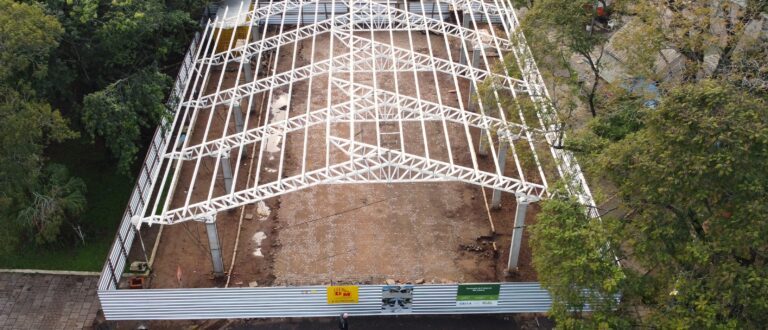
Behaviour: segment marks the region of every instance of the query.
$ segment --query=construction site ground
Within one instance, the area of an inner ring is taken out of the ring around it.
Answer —
[[[422,280],[427,283],[535,281],[536,275],[530,263],[527,231],[524,235],[518,271],[508,275],[506,269],[515,210],[515,197],[504,192],[501,210],[490,211],[495,229],[493,234],[482,188],[464,182],[319,185],[266,200],[260,213],[257,203],[217,214],[216,221],[228,278],[213,279],[205,224],[193,221],[148,229],[147,237],[160,238],[156,250],[150,253],[155,242],[146,242],[147,254],[152,261],[152,273],[148,286],[152,288],[269,286],[343,283],[376,284],[391,278],[402,283]],[[376,124],[333,124],[328,127],[321,125],[288,134],[272,151],[273,144],[250,144],[246,150],[233,150],[231,161],[240,163],[235,180],[235,191],[254,185],[260,148],[266,148],[258,175],[261,183],[298,174],[306,151],[307,171],[325,166],[325,130],[330,129],[333,135],[347,137],[353,134],[357,141],[376,145]],[[246,126],[255,127],[280,115],[293,116],[327,106],[328,74],[313,78],[311,87],[306,80],[285,88],[284,95],[255,95]],[[417,88],[421,99],[437,102],[438,92],[443,104],[457,107],[459,102],[451,75],[437,74],[439,86],[435,86],[431,72],[407,73],[379,73],[375,81],[371,75],[333,73],[333,76],[394,91],[394,80],[400,93],[414,95]],[[448,153],[443,130],[447,128],[454,162],[464,166],[472,166],[463,126],[455,124],[407,122],[403,126],[406,152],[423,153],[422,130],[428,141],[430,157],[447,161]],[[224,193],[220,171],[215,171],[216,159],[210,157],[202,162],[186,161],[181,163],[179,183],[173,192],[172,207],[183,205],[189,190],[191,204]],[[235,126],[225,117],[227,106],[200,110],[189,137],[191,145],[222,136],[225,129],[232,135]],[[307,65],[312,59],[312,38],[294,45],[285,46],[262,59],[268,68],[277,60],[276,72],[289,71],[296,55],[296,67]],[[315,36],[314,62],[343,52],[346,48],[337,42],[330,48],[330,34]],[[205,94],[215,93],[222,73],[222,89],[234,86],[237,70],[213,69]],[[426,53],[426,38],[431,38],[435,55],[448,58],[443,36],[413,33],[413,45]],[[285,114],[266,110],[288,95],[290,103]],[[399,47],[408,48],[408,34],[396,32],[393,41]],[[533,203],[528,209],[526,225],[534,224],[538,206]],[[491,170],[493,159],[489,156],[478,160],[481,170]],[[342,90],[332,88],[331,100],[349,98]],[[383,147],[400,148],[402,142],[382,139]],[[469,87],[467,80],[460,79],[460,92],[466,99]],[[335,149],[330,154],[332,163],[347,156]],[[374,39],[389,42],[389,33],[376,33]],[[480,130],[472,128],[473,141],[478,141]],[[206,138],[203,133],[210,117],[212,124]],[[454,44],[452,57],[458,59],[458,44]],[[507,166],[508,174],[514,176],[514,166]],[[493,191],[486,189],[488,203]],[[196,171],[195,186],[189,185]],[[213,181],[213,190],[209,193],[209,184]]]

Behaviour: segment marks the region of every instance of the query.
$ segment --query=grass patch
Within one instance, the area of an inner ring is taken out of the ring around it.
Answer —
[[[11,268],[86,271],[101,271],[109,249],[118,227],[134,184],[135,179],[117,173],[114,159],[110,159],[103,145],[90,143],[87,139],[80,139],[48,147],[46,153],[52,162],[66,165],[72,175],[82,178],[87,186],[87,207],[79,222],[85,233],[85,244],[69,239],[63,239],[59,242],[50,246],[38,247],[30,244],[15,254],[6,256],[0,255],[0,268]],[[67,225],[63,225],[61,230],[64,236],[70,236],[72,229]]]

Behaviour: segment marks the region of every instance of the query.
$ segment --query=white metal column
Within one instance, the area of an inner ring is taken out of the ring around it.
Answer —
[[[478,155],[483,156],[488,156],[488,146],[490,142],[488,140],[486,130],[485,128],[481,128],[480,135],[478,139]],[[470,84],[469,88],[470,88],[468,96],[467,111],[471,112],[475,112],[475,105],[477,96],[477,92],[475,89],[474,84]],[[475,68],[480,68],[480,58],[481,52],[478,45],[474,45],[472,51],[472,60],[470,65]]]
[[[517,196],[517,204],[515,216],[515,220],[512,235],[508,266],[508,272],[517,269],[521,244],[522,240],[523,231],[525,224],[525,219],[527,207],[530,202],[525,196]]]

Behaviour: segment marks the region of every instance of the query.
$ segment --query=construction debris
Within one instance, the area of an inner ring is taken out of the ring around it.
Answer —
[[[268,207],[264,201],[259,201],[257,204],[257,213],[259,216],[259,220],[263,221],[266,220],[269,216],[271,212],[270,208]]]

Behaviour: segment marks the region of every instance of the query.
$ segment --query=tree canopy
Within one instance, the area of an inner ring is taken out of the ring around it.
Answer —
[[[758,327],[768,321],[768,225],[766,218],[768,212],[768,178],[764,171],[768,158],[768,104],[762,99],[714,81],[704,81],[695,85],[685,85],[672,90],[657,111],[649,112],[644,128],[606,149],[600,163],[607,178],[616,185],[621,198],[631,215],[622,221],[626,247],[647,275],[640,278],[645,289],[641,298],[653,307],[652,322],[662,327],[708,328],[723,324],[740,328]]]
[[[0,0],[0,94],[0,240],[7,242],[0,253],[6,253],[28,242],[44,245],[56,241],[66,226],[72,226],[81,240],[89,228],[79,229],[78,217],[87,206],[83,196],[86,189],[83,181],[70,175],[63,165],[53,164],[47,154],[49,149],[64,141],[85,135],[99,145],[105,145],[116,162],[117,175],[130,173],[144,138],[149,135],[167,112],[164,105],[170,82],[197,26],[189,13],[201,14],[206,1],[198,0],[157,1],[153,0],[92,0],[70,1],[46,0],[17,2],[9,0]]]
[[[62,32],[61,25],[51,16],[45,14],[42,7],[34,4],[17,3],[7,0],[0,0],[0,9],[4,14],[0,16],[0,56],[4,64],[0,70],[0,235],[6,243],[0,248],[0,252],[14,249],[20,241],[19,233],[31,226],[18,218],[18,212],[32,204],[31,197],[39,192],[39,180],[46,180],[48,173],[42,171],[45,161],[44,150],[51,142],[58,142],[77,136],[76,132],[69,129],[67,121],[61,114],[42,99],[38,98],[33,86],[45,76],[48,58],[51,52],[56,46]]]
[[[118,161],[118,170],[125,173],[129,172],[130,166],[135,160],[139,150],[143,130],[153,128],[170,113],[164,104],[165,96],[171,84],[171,80],[167,75],[151,70],[145,70],[110,85],[104,89],[87,95],[84,99],[82,120],[88,133],[93,137],[100,136],[104,138],[106,144]]]
[[[768,160],[768,57],[765,33],[760,31],[759,11],[767,8],[759,1],[747,1],[744,8],[731,1],[665,1],[645,0],[626,5],[620,18],[635,31],[613,45],[627,55],[623,68],[630,77],[644,77],[659,84],[658,105],[649,107],[623,83],[601,84],[598,116],[585,123],[568,123],[572,133],[565,146],[577,154],[588,174],[593,190],[608,192],[610,209],[600,222],[585,218],[585,206],[561,196],[543,203],[538,222],[531,228],[534,265],[544,286],[553,294],[552,314],[563,328],[762,328],[768,321],[768,181],[765,171]],[[534,22],[544,16],[553,27],[539,32],[549,42],[558,40],[570,22],[550,19],[546,17],[567,17],[574,8],[552,6],[536,8],[552,2],[536,1],[525,22]],[[658,74],[660,53],[680,55],[681,72]],[[618,304],[600,299],[616,295],[622,298]],[[607,41],[607,37],[593,45],[593,55]],[[616,268],[608,253],[620,259],[623,267]],[[580,52],[568,47],[561,57]],[[558,70],[544,59],[544,70]],[[593,306],[590,313],[582,313],[584,306]]]

